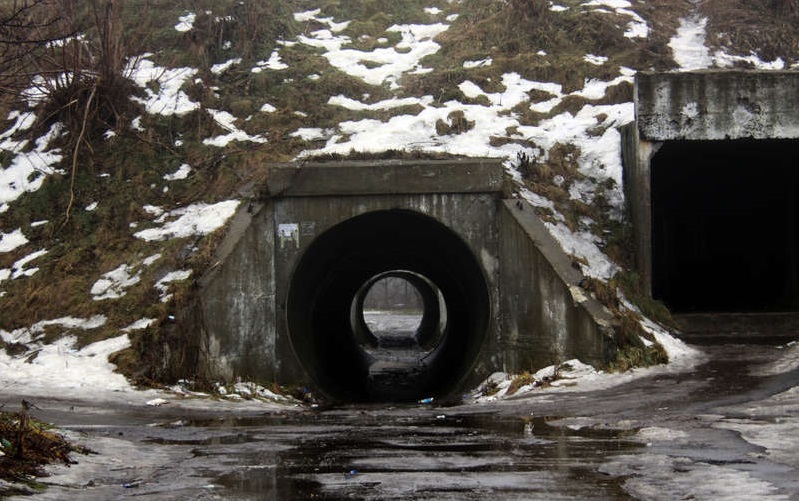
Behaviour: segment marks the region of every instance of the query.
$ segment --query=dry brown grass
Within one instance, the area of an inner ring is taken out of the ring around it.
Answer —
[[[74,464],[70,454],[77,452],[83,454],[90,453],[87,449],[75,446],[62,436],[48,429],[48,426],[30,416],[31,404],[23,400],[20,411],[16,412],[0,411],[0,449],[4,454],[0,459],[0,479],[28,486],[35,486],[35,482],[30,477],[46,476],[43,466],[53,463]],[[0,497],[4,492],[0,491]]]
[[[708,17],[707,35],[707,45],[713,49],[726,47],[734,48],[736,54],[745,56],[755,52],[762,59],[770,61],[780,57],[791,57],[795,59],[799,54],[799,3],[795,0],[707,0],[701,4],[701,13]]]

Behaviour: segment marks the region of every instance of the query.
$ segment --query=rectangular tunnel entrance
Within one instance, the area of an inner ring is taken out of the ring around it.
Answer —
[[[799,311],[799,141],[795,140],[665,141],[651,161],[652,245],[652,296],[665,302],[675,313],[708,312],[747,312],[762,313]]]

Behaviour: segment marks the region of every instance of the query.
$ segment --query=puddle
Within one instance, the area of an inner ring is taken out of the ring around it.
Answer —
[[[577,430],[547,424],[557,418],[502,418],[492,415],[449,416],[375,412],[352,409],[287,418],[262,417],[228,421],[230,436],[252,438],[247,448],[225,454],[225,461],[236,461],[234,466],[214,479],[213,485],[227,496],[238,499],[483,499],[489,495],[495,500],[532,498],[546,495],[548,499],[630,499],[619,486],[623,480],[598,473],[598,468],[610,455],[628,453],[642,446],[626,438],[630,432],[584,428]],[[218,423],[208,422],[219,431]]]

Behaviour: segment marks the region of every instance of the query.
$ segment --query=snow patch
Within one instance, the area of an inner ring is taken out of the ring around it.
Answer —
[[[158,280],[154,286],[160,292],[160,301],[163,303],[168,302],[172,297],[172,295],[168,293],[170,283],[178,281],[183,281],[187,279],[191,276],[192,272],[191,270],[180,270],[167,273],[165,276]]]
[[[28,243],[29,241],[23,234],[21,229],[17,229],[9,233],[0,232],[0,253],[5,253],[10,252]]]
[[[288,65],[282,62],[280,55],[278,50],[274,50],[271,54],[269,59],[261,61],[256,62],[256,66],[251,69],[251,73],[259,73],[266,69],[271,70],[283,70],[288,68]]]
[[[206,235],[222,227],[235,212],[241,201],[235,200],[230,200],[212,204],[198,203],[161,214],[154,222],[164,224],[160,227],[143,230],[134,234],[138,238],[148,241],[161,241],[167,239]]]
[[[56,148],[50,149],[50,143],[61,135],[63,127],[59,122],[51,126],[47,133],[36,140],[34,149],[27,151],[20,151],[27,146],[28,142],[19,143],[3,141],[0,145],[0,150],[15,154],[7,168],[0,168],[0,213],[7,212],[9,204],[19,198],[24,193],[37,191],[42,185],[47,176],[56,172],[55,165],[62,160],[61,150]]]
[[[179,17],[178,20],[179,21],[174,27],[175,30],[181,32],[187,32],[194,28],[193,27],[196,17],[196,13],[186,13],[188,14]]]
[[[43,248],[20,259],[13,263],[11,269],[0,269],[0,283],[9,279],[16,279],[24,276],[29,277],[38,272],[39,268],[26,268],[26,265],[31,262],[46,254],[49,252]]]
[[[185,179],[187,178],[192,169],[189,165],[185,163],[179,166],[178,170],[173,173],[164,175],[164,179],[168,181],[173,181]]]
[[[122,332],[130,332],[138,330],[142,330],[154,324],[158,320],[153,318],[142,318],[122,329],[121,328]]]
[[[232,66],[240,64],[242,62],[242,58],[234,58],[227,61],[223,63],[214,64],[211,68],[211,72],[217,75],[219,75],[223,73],[232,67]]]
[[[158,66],[148,59],[149,54],[145,54],[129,62],[124,74],[130,75],[131,80],[144,90],[145,98],[134,97],[130,98],[144,106],[148,114],[174,115],[181,116],[200,108],[200,103],[192,101],[181,88],[198,73],[197,69],[187,67],[179,68],[167,68]]]
[[[237,118],[228,112],[208,108],[208,112],[216,123],[222,128],[228,131],[228,133],[211,138],[204,139],[202,144],[219,147],[224,147],[233,141],[248,141],[258,143],[264,143],[267,141],[262,135],[256,135],[252,136],[237,128],[234,124]]]
[[[713,61],[705,44],[707,18],[696,16],[680,19],[680,25],[675,36],[671,38],[668,45],[672,50],[674,59],[683,71],[687,71],[707,68],[711,67]]]
[[[385,48],[378,48],[370,52],[342,48],[351,43],[350,37],[334,35],[335,30],[319,30],[310,34],[311,36],[302,35],[298,37],[299,42],[309,46],[326,49],[324,56],[332,66],[354,77],[359,78],[372,85],[381,85],[387,81],[393,90],[399,87],[398,81],[402,74],[409,72],[422,73],[430,71],[420,66],[420,59],[437,52],[441,46],[433,41],[434,37],[448,29],[449,25],[440,23],[429,25],[414,24],[402,25],[394,25],[388,28],[387,32],[399,32],[403,38],[395,47]]]

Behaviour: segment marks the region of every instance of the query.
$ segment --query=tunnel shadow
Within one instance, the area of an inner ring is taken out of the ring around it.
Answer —
[[[469,247],[455,232],[433,218],[408,210],[387,210],[368,213],[340,223],[319,236],[308,246],[292,274],[286,308],[289,336],[295,353],[320,390],[330,398],[351,401],[411,401],[430,396],[445,396],[456,390],[473,367],[484,343],[491,321],[491,305],[488,287],[482,268]],[[434,338],[434,344],[412,360],[375,367],[379,360],[363,346],[370,333],[363,330],[363,299],[371,284],[385,275],[398,272],[417,281],[426,300],[420,330],[415,335],[421,345]],[[434,304],[433,297],[444,302],[440,308]],[[445,325],[440,320],[442,311],[447,312]]]
[[[723,141],[671,141],[664,143],[651,162],[653,278],[652,283],[653,298],[660,299],[676,313],[711,312],[754,312],[758,313],[795,312],[799,309],[799,208],[797,201],[799,182],[796,140],[727,140]]]

